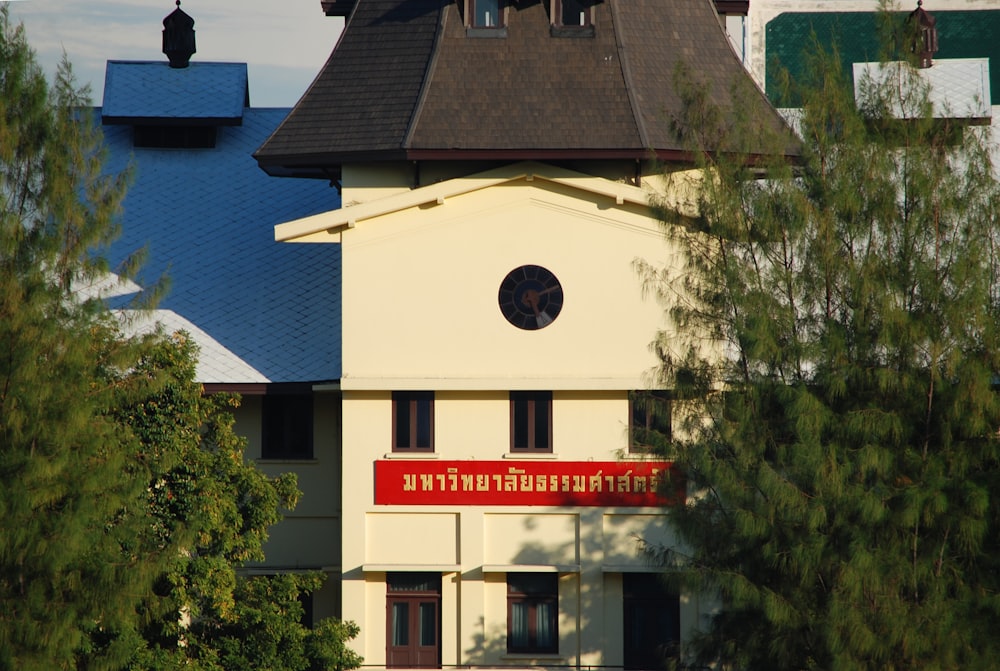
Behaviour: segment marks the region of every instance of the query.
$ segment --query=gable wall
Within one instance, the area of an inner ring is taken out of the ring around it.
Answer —
[[[662,265],[676,262],[675,254],[643,207],[616,206],[610,198],[537,180],[530,183],[522,180],[362,222],[344,232],[343,332],[344,389],[517,389],[627,389],[642,386],[642,374],[657,364],[647,347],[658,328],[667,327],[661,305],[643,296],[633,262],[638,258]],[[498,285],[509,271],[526,263],[547,267],[561,282],[565,296],[564,309],[552,325],[536,331],[524,331],[507,324],[498,307]]]

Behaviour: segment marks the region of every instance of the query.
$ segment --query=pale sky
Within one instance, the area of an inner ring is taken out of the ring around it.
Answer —
[[[343,27],[343,18],[325,16],[318,0],[182,0],[181,9],[195,20],[196,52],[191,61],[246,62],[248,66],[251,105],[255,107],[292,107],[305,91],[326,61]],[[176,8],[174,0],[0,0],[9,6],[13,22],[23,22],[29,42],[50,79],[63,52],[67,53],[79,84],[90,83],[93,104],[101,105],[106,60],[167,60],[162,53],[162,20]]]

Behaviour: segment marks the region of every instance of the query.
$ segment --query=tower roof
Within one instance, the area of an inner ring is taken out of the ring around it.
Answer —
[[[686,155],[672,124],[683,104],[672,83],[676,64],[683,62],[708,85],[713,99],[722,105],[735,78],[749,77],[730,46],[711,0],[608,0],[594,3],[591,31],[554,31],[544,0],[509,1],[504,28],[485,32],[468,29],[457,0],[358,0],[343,33],[322,71],[286,120],[255,154],[260,166],[272,174],[322,175],[349,161],[394,160],[650,158],[679,159]],[[775,112],[773,124],[782,124]]]

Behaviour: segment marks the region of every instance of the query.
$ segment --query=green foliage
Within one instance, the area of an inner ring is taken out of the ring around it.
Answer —
[[[1000,616],[1000,500],[1000,401],[996,389],[1000,360],[1000,246],[1000,195],[985,129],[955,127],[932,117],[925,90],[911,68],[901,66],[889,82],[868,82],[858,105],[837,57],[817,47],[809,62],[810,80],[801,83],[800,159],[785,161],[786,136],[771,136],[772,153],[750,164],[708,151],[716,146],[749,147],[766,137],[763,127],[752,123],[756,98],[735,94],[732,111],[706,109],[700,87],[686,71],[678,72],[678,86],[689,102],[690,116],[677,122],[708,170],[699,216],[691,220],[664,209],[661,215],[686,253],[686,274],[679,284],[659,286],[675,322],[691,338],[686,345],[660,335],[664,375],[676,381],[688,419],[671,444],[672,455],[692,480],[688,504],[670,512],[684,543],[663,553],[678,580],[692,589],[720,596],[722,609],[686,652],[692,662],[736,669],[986,669],[995,667],[1000,643],[994,624]],[[904,122],[891,114],[903,104],[918,113]],[[707,333],[722,345],[710,352],[698,338]],[[649,268],[651,283],[664,277]]]
[[[347,638],[358,631],[337,621],[322,621],[312,630],[302,625],[303,609],[299,597],[320,588],[323,575],[312,573],[245,577],[236,570],[248,561],[262,561],[267,528],[280,520],[280,509],[293,509],[299,494],[293,473],[270,479],[244,458],[245,441],[234,433],[232,410],[239,398],[222,394],[203,396],[194,376],[196,348],[182,333],[170,339],[157,341],[128,376],[130,380],[158,381],[133,403],[122,398],[117,411],[122,421],[135,430],[142,453],[170,452],[172,456],[161,455],[156,462],[166,468],[150,476],[147,524],[151,550],[172,546],[172,560],[157,580],[156,590],[142,600],[139,611],[144,615],[134,632],[116,631],[117,641],[139,641],[139,651],[128,668],[148,670],[181,668],[199,671],[236,671],[247,669],[292,671],[324,667],[334,658],[345,669],[358,667],[360,659],[347,652],[332,657],[330,650],[345,651]]]
[[[135,359],[132,344],[109,339],[112,328],[95,302],[73,300],[71,286],[87,283],[104,269],[103,261],[91,252],[109,241],[127,176],[101,177],[99,155],[100,136],[93,125],[79,122],[76,108],[86,97],[74,89],[68,64],[64,63],[51,90],[34,59],[21,28],[10,25],[6,6],[0,8],[0,353],[0,519],[4,520],[0,555],[0,669],[61,669],[71,665],[74,652],[84,644],[87,630],[120,621],[134,593],[148,584],[149,574],[134,558],[121,555],[116,536],[128,525],[117,520],[120,511],[141,496],[145,483],[112,475],[127,470],[127,432],[104,415],[115,393],[105,381],[109,370],[123,368]]]
[[[346,640],[358,632],[352,625],[327,621],[310,630],[302,626],[299,596],[317,590],[321,577],[311,575],[247,578],[236,572],[246,561],[260,560],[267,530],[298,497],[294,476],[269,479],[244,459],[244,442],[233,431],[232,408],[237,398],[205,395],[195,379],[196,346],[182,334],[125,338],[116,319],[86,289],[108,275],[102,251],[114,236],[128,175],[103,175],[100,130],[85,114],[86,93],[76,90],[69,65],[64,62],[51,89],[37,65],[21,27],[11,26],[5,4],[0,9],[0,526],[0,671],[29,671],[121,669],[211,671],[249,669],[355,668],[361,661],[345,649]]]

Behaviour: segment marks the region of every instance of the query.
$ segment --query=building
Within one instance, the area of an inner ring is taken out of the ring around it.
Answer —
[[[103,105],[95,110],[96,123],[101,123],[107,152],[106,169],[117,172],[131,165],[132,179],[124,204],[120,236],[107,253],[113,264],[141,249],[147,250],[136,290],[149,290],[165,275],[171,287],[150,319],[132,326],[149,329],[157,322],[168,332],[184,328],[202,348],[196,376],[208,391],[234,391],[242,394],[242,406],[236,410],[238,431],[248,438],[247,454],[271,474],[286,470],[291,459],[310,495],[273,531],[266,564],[251,569],[263,573],[320,568],[339,577],[339,396],[325,391],[324,384],[340,379],[340,258],[338,249],[277,244],[272,226],[290,218],[327,211],[340,205],[339,193],[326,182],[273,179],[259,170],[251,154],[285,118],[289,110],[251,107],[246,63],[189,62],[194,49],[193,20],[178,8],[165,19],[164,46],[170,61],[108,61]],[[315,617],[335,615],[339,609],[338,580],[330,580],[315,600]],[[133,297],[127,287],[111,303],[126,307]],[[171,31],[180,28],[189,41],[178,48]],[[313,540],[305,544],[293,541],[301,536]]]
[[[754,78],[777,107],[791,107],[796,101],[784,100],[778,85],[780,69],[785,68],[794,77],[803,74],[803,53],[808,49],[813,34],[824,45],[836,44],[844,71],[851,74],[872,71],[872,66],[863,64],[879,61],[876,3],[858,0],[754,0],[748,11],[746,65]],[[1000,90],[1000,45],[994,37],[1000,29],[1000,10],[992,0],[921,0],[896,6],[901,14],[918,13],[932,16],[936,40],[922,74],[929,85],[936,116],[963,120],[972,125],[996,126],[1000,113],[991,93]]]
[[[682,104],[672,79],[676,64],[685,63],[704,80],[713,99],[723,101],[733,80],[748,77],[723,30],[725,7],[700,0],[583,0],[325,0],[327,14],[348,16],[345,30],[320,74],[287,118],[255,153],[258,164],[270,175],[338,185],[344,207],[286,220],[274,229],[278,241],[340,258],[341,331],[326,334],[340,345],[340,449],[313,455],[321,462],[340,453],[342,474],[339,538],[275,533],[290,543],[340,545],[341,615],[362,627],[355,647],[372,667],[455,667],[598,666],[655,669],[682,653],[685,637],[715,605],[696,594],[669,593],[640,549],[643,542],[674,544],[663,510],[685,494],[669,463],[645,452],[638,437],[649,424],[670,430],[670,394],[654,382],[658,359],[649,346],[658,332],[674,332],[662,305],[644,297],[634,263],[641,258],[679,276],[681,255],[667,243],[648,203],[652,195],[684,202],[678,186],[699,178],[672,125]]]

